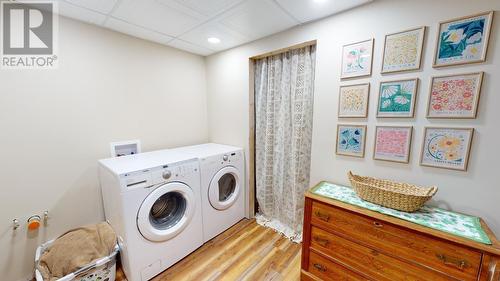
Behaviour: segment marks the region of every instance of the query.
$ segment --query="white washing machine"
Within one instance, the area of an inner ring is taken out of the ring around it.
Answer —
[[[175,151],[164,150],[103,160],[99,161],[99,171],[106,219],[116,231],[121,249],[121,258],[124,271],[129,281],[142,281],[149,280],[189,254],[203,244],[203,231],[202,224],[199,163],[197,159],[193,159],[186,155]]]
[[[190,154],[192,157],[196,157],[200,160],[201,180],[201,190],[204,242],[208,241],[238,222],[247,215],[248,206],[248,191],[245,180],[245,162],[243,149],[236,147],[211,143],[177,148],[172,150]]]

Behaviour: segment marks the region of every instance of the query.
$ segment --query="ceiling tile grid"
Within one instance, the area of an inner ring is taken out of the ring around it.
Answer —
[[[185,7],[205,16],[211,18],[243,2],[245,2],[245,0],[208,0],[203,1],[197,0],[157,0],[162,1],[175,2]]]
[[[117,8],[111,13],[111,17],[120,19],[129,23],[174,37],[178,36],[201,23],[207,19],[198,17],[196,14],[187,12],[183,10],[170,6],[166,3],[155,0],[121,0]]]
[[[161,44],[167,44],[175,38],[149,29],[143,28],[133,24],[131,24],[121,20],[113,18],[110,18],[105,22],[104,27],[123,33],[136,37],[146,40],[152,41]]]
[[[205,56],[243,44],[288,29],[297,25],[319,19],[373,1],[373,0],[223,0],[56,0],[59,4],[59,14],[78,20],[97,25],[136,37],[187,51],[193,53]],[[218,38],[220,42],[216,44],[207,42],[210,37]]]
[[[373,1],[374,0],[275,0],[278,4],[286,10],[297,19],[303,23],[304,23],[323,18]]]
[[[65,2],[78,6],[94,11],[104,14],[106,14],[110,13],[117,2],[119,0],[65,0]],[[64,2],[60,0],[59,0],[59,2]]]
[[[180,39],[174,39],[168,43],[169,46],[186,51],[204,56],[210,55],[210,54],[214,53],[214,50],[213,50],[195,45],[191,43],[184,41]]]
[[[68,2],[59,1],[57,8],[58,8],[58,14],[81,21],[92,24],[99,25],[106,19],[106,15],[92,11],[82,7],[67,3]]]
[[[245,35],[248,39],[253,40],[267,36],[284,30],[301,23],[290,16],[279,6],[273,1],[263,0],[255,0],[253,1],[248,1],[221,16],[219,22],[228,27],[240,33]]]
[[[240,45],[250,40],[242,34],[239,33],[224,25],[217,21],[213,21],[202,25],[194,29],[179,37],[181,39],[188,42],[213,50],[214,52],[223,50],[231,48],[235,46]],[[216,38],[220,39],[220,43],[216,44],[209,43],[206,38]]]

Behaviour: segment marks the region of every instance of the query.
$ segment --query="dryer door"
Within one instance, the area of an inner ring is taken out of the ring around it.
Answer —
[[[220,210],[224,210],[232,206],[235,202],[239,196],[241,192],[241,184],[239,175],[239,171],[234,167],[230,166],[227,166],[218,171],[211,180],[208,192],[208,196],[210,203],[215,209]]]
[[[150,193],[143,202],[138,212],[137,219],[138,228],[141,234],[147,239],[151,241],[159,242],[168,240],[174,237],[182,231],[190,222],[193,216],[196,204],[194,194],[190,187],[185,184],[178,182],[171,182],[160,186]]]

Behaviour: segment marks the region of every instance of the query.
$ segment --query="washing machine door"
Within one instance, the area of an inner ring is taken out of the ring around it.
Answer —
[[[160,186],[150,193],[143,202],[138,212],[137,221],[138,228],[141,234],[148,240],[156,242],[160,242],[168,240],[179,234],[190,222],[193,216],[196,204],[195,200],[195,196],[191,188],[186,184],[178,182],[171,182]]]
[[[213,177],[210,183],[208,192],[208,196],[210,203],[212,207],[218,210],[224,210],[229,208],[235,203],[239,196],[241,192],[241,185],[240,181],[239,172],[236,168],[231,166],[227,166],[218,171]]]

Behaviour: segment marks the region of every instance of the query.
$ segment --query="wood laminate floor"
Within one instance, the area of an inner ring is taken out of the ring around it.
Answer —
[[[153,281],[170,281],[235,280],[282,280],[291,281],[300,280],[300,244],[293,243],[271,229],[260,226],[253,220],[244,219],[231,228],[208,242],[191,254],[153,279]],[[127,281],[122,271],[118,270],[116,281]]]

